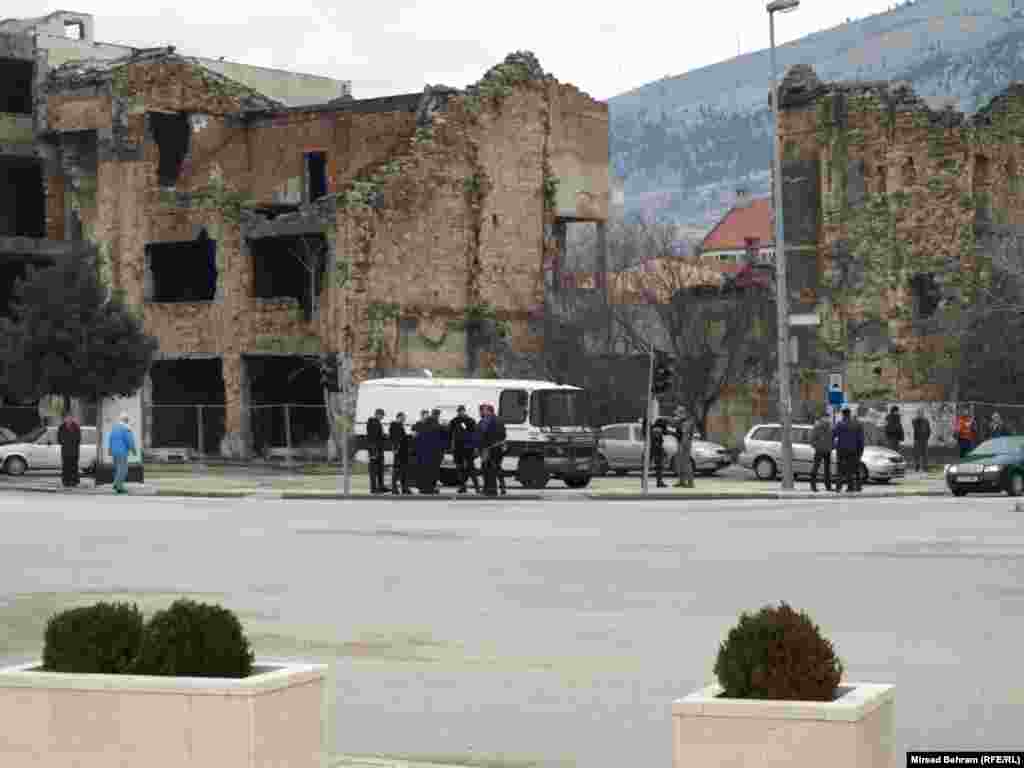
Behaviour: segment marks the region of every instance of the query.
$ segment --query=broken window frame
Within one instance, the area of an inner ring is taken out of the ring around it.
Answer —
[[[190,152],[192,128],[188,113],[182,112],[171,112],[149,111],[146,115],[150,135],[157,148],[158,153],[157,170],[157,182],[160,187],[173,189],[177,185],[184,163]],[[179,123],[179,127],[183,127],[184,146],[173,146],[174,137],[171,133],[174,122]]]
[[[329,179],[328,156],[327,150],[323,148],[306,148],[303,153],[304,197],[304,202],[311,203],[327,195],[329,190]],[[322,164],[322,168],[314,172],[313,158],[318,158]],[[320,182],[314,185],[314,181]]]
[[[304,317],[307,322],[314,322],[319,318],[320,298],[325,289],[328,257],[329,253],[326,235],[320,231],[294,235],[276,235],[248,239],[248,250],[251,257],[253,296],[257,301],[270,302],[293,301],[303,309]],[[287,270],[294,270],[301,281],[301,289],[289,292],[271,293],[262,287],[272,282],[273,275],[260,268],[260,259],[266,260],[270,258],[278,260],[277,268]],[[278,240],[280,248],[272,257],[263,253],[263,247],[255,244]],[[317,248],[311,248],[308,244],[312,240],[317,240]]]
[[[47,211],[45,185],[45,172],[41,162],[36,159],[0,155],[0,179],[11,185],[8,187],[16,198],[12,201],[0,199],[4,214],[3,218],[4,226],[0,227],[0,236],[39,238],[46,238]],[[33,176],[27,181],[16,182],[19,176]]]
[[[15,68],[14,76],[6,72],[0,78],[0,82],[10,88],[9,92],[0,91],[0,113],[23,115],[33,115],[34,94],[33,83],[35,75],[35,65],[32,61],[14,58],[0,57],[0,74],[4,71],[5,67]]]
[[[209,303],[216,300],[220,276],[217,261],[217,241],[211,238],[204,227],[193,241],[175,241],[147,243],[145,247],[147,277],[152,280],[152,287],[146,299],[147,304]],[[190,247],[195,249],[195,253],[169,255],[162,258],[174,259],[177,263],[165,269],[169,272],[178,274],[191,268],[198,269],[206,267],[209,271],[208,277],[210,281],[203,290],[195,290],[177,298],[169,298],[170,294],[158,290],[158,271],[164,273],[164,269],[157,270],[154,266],[155,249],[168,249],[173,246]],[[181,263],[187,258],[196,260],[195,266]],[[205,241],[205,250],[199,255]]]

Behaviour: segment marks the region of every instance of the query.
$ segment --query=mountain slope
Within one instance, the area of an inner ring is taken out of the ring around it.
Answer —
[[[755,195],[769,194],[773,123],[767,101],[770,84],[770,56],[767,49],[646,85],[610,99],[612,170],[625,177],[626,209],[661,213],[691,225],[710,228],[731,205],[737,186],[745,186]],[[821,80],[883,79],[908,81],[921,96],[937,107],[948,102],[965,112],[975,112],[1014,80],[1024,80],[1024,0],[917,0],[883,13],[816,33],[777,49],[779,76],[794,63],[812,64]]]

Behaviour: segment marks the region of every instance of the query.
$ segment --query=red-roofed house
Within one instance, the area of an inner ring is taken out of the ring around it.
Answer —
[[[701,245],[701,257],[704,262],[725,272],[737,272],[745,263],[774,265],[775,256],[771,198],[752,199],[744,190],[739,190],[737,203],[721,220],[704,239]]]

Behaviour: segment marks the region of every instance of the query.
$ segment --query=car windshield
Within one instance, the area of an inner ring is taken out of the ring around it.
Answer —
[[[29,443],[34,442],[47,431],[47,427],[44,425],[36,428],[30,431],[19,438],[19,442]]]
[[[973,449],[969,455],[985,455],[1016,454],[1024,450],[1024,437],[1019,437],[1015,436],[997,438],[986,441]]]
[[[531,421],[534,426],[545,427],[591,427],[590,398],[585,390],[540,390],[533,393],[531,405]]]
[[[9,444],[17,441],[18,437],[12,430],[4,427],[0,427],[0,444]]]

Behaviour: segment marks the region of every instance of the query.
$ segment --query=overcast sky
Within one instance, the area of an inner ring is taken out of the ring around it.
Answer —
[[[97,0],[79,5],[73,0],[41,4],[32,0],[3,0],[2,17],[32,17],[62,9],[94,14],[96,40],[143,47],[173,45],[186,55],[200,55],[351,80],[355,98],[419,91],[426,83],[465,87],[513,50],[534,50],[546,71],[602,100],[669,75],[679,74],[768,46],[769,36],[765,0],[629,0],[613,3],[602,0],[434,0],[372,0],[360,3],[301,0],[270,4],[232,0],[178,0],[173,7],[139,0]],[[862,18],[895,5],[897,0],[805,0],[797,11],[777,16],[777,44],[856,18]]]

